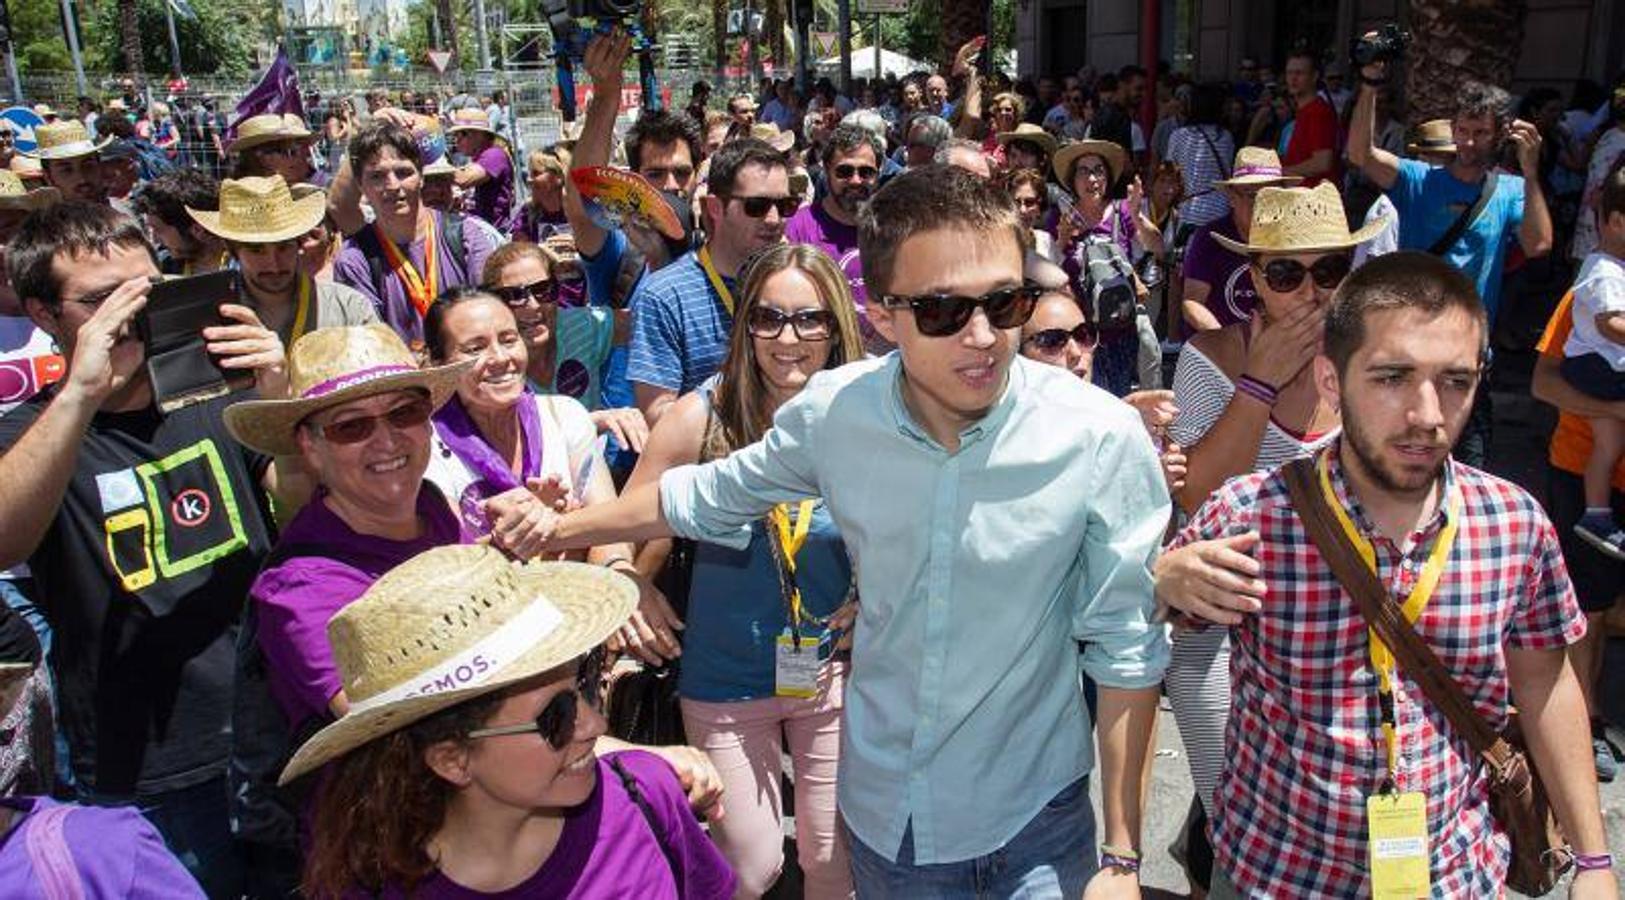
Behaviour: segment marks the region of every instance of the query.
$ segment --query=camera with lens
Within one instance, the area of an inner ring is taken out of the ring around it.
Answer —
[[[1402,59],[1411,39],[1411,35],[1396,24],[1390,22],[1372,33],[1355,38],[1351,47],[1351,59],[1356,67],[1362,67],[1380,62],[1392,62]]]
[[[639,25],[644,4],[642,0],[542,0],[542,8],[553,35],[556,55],[574,62],[582,62],[587,45],[595,36],[608,33],[618,27],[630,34],[634,42],[634,49],[644,49],[649,45]]]

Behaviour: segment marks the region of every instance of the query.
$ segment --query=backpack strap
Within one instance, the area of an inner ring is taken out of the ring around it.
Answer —
[[[25,848],[43,897],[47,900],[82,900],[84,893],[83,883],[64,836],[65,819],[76,808],[68,805],[56,805],[29,816],[25,823],[27,829]]]
[[[1495,193],[1499,176],[1498,170],[1491,169],[1485,177],[1478,197],[1473,205],[1463,212],[1451,226],[1428,250],[1429,255],[1440,256],[1450,249],[1462,235],[1481,214]]]
[[[467,254],[464,239],[465,216],[455,213],[445,213],[442,217],[446,242],[450,249],[452,258],[471,284],[477,285],[480,281],[479,274],[467,272],[466,267]]]
[[[620,780],[629,797],[639,810],[651,831],[671,871],[680,897],[683,891],[682,869],[679,864],[674,850],[670,847],[663,836],[660,822],[648,801],[644,796],[638,782],[616,757],[608,757],[607,761]]]

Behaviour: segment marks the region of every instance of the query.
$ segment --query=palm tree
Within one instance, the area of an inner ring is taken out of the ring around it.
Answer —
[[[945,72],[951,68],[956,54],[965,43],[976,36],[987,33],[986,23],[988,0],[941,0],[941,27],[936,57],[941,70]]]
[[[443,45],[442,49],[449,51],[451,55],[448,64],[448,69],[454,71],[460,67],[461,59],[456,11],[451,0],[435,0],[435,6],[440,23]]]
[[[142,60],[142,39],[137,0],[118,0],[118,16],[120,36],[120,53],[123,58],[125,70],[139,82],[144,72]]]
[[[1430,119],[1453,116],[1456,94],[1462,82],[1471,80],[1493,85],[1510,86],[1522,44],[1527,0],[1409,0],[1409,25],[1414,39],[1406,55],[1407,77],[1405,87],[1409,122],[1413,125]]]
[[[712,5],[714,48],[714,54],[716,70],[716,80],[719,86],[723,84],[723,73],[728,63],[727,36],[727,22],[729,7],[729,0],[713,0]]]

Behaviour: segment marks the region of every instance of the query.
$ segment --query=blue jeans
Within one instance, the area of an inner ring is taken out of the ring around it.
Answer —
[[[167,847],[198,882],[209,897],[237,897],[243,895],[244,871],[243,849],[231,833],[228,811],[229,788],[223,772],[219,777],[188,787],[161,793],[136,796],[90,795],[82,798],[83,802],[99,806],[135,806],[159,832]]]
[[[850,841],[851,863],[858,900],[873,898],[968,898],[1032,898],[1078,898],[1097,868],[1094,821],[1086,776],[1059,792],[1009,843],[985,856],[954,863],[917,865],[913,862],[912,828],[906,829],[896,863],[852,837]]]

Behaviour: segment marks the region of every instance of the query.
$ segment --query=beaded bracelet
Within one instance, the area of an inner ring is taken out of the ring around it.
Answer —
[[[1139,854],[1132,850],[1118,848],[1103,844],[1100,851],[1100,868],[1113,868],[1131,874],[1140,872],[1141,863]]]
[[[1248,375],[1241,375],[1236,382],[1237,391],[1255,399],[1267,406],[1272,407],[1276,404],[1279,394],[1278,389],[1261,380]]]

